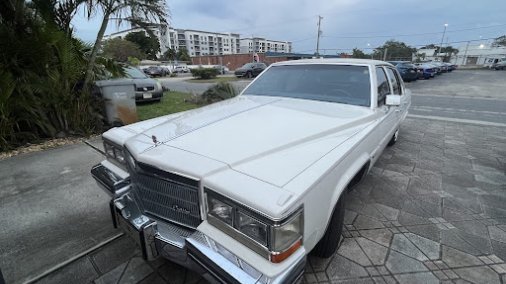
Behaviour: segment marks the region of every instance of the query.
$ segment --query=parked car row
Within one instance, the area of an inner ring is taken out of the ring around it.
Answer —
[[[171,74],[170,70],[166,67],[156,66],[149,66],[151,67],[143,68],[142,70],[145,74],[151,77],[163,77],[167,76]]]
[[[492,65],[491,68],[497,70],[505,70],[506,68],[506,60],[502,60],[502,61],[497,62]]]
[[[415,81],[419,79],[428,79],[433,78],[437,75],[444,73],[451,72],[457,68],[458,66],[450,63],[435,61],[416,63],[412,63],[408,61],[390,61],[388,62],[394,65],[401,75],[403,81],[408,82]]]

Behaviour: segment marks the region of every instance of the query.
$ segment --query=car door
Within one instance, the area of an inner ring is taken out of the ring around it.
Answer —
[[[393,90],[386,70],[384,67],[378,66],[375,70],[376,75],[377,93],[377,100],[376,104],[377,108],[377,111],[381,116],[379,120],[378,125],[373,131],[373,137],[375,137],[376,144],[375,147],[371,153],[371,159],[373,163],[378,159],[383,149],[385,148],[391,137],[390,133],[392,130],[392,124],[394,124],[396,119],[395,114],[395,109],[386,105],[386,95],[392,94]]]
[[[403,120],[404,120],[408,113],[408,110],[411,104],[411,92],[409,89],[405,88],[405,85],[399,73],[394,71],[394,75],[396,76],[398,83],[399,81],[400,87],[401,103],[397,112],[397,115],[399,119],[399,122]]]

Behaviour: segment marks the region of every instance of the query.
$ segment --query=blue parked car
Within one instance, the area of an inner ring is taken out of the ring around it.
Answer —
[[[414,65],[407,61],[390,61],[388,62],[395,66],[401,75],[402,78],[404,82],[407,82],[414,81],[418,79],[418,75],[416,67]]]
[[[414,65],[422,71],[422,77],[425,79],[429,79],[435,77],[437,71],[436,70],[433,65],[422,63],[415,63]]]

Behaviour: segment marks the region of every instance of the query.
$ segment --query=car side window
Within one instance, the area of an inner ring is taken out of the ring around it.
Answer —
[[[401,86],[398,77],[396,73],[393,69],[389,68],[387,68],[387,71],[390,82],[393,88],[393,94],[400,95],[401,95]]]
[[[383,68],[379,67],[376,67],[376,72],[378,88],[378,106],[385,105],[386,95],[390,94],[390,88],[387,77]]]

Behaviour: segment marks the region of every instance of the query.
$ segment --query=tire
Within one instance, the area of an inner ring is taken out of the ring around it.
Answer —
[[[388,143],[387,146],[389,146],[389,147],[394,145],[394,143],[395,145],[398,139],[398,136],[399,130],[396,130],[394,133],[394,134],[391,139]]]
[[[247,72],[246,75],[247,78],[252,78],[253,76],[251,72]]]
[[[335,253],[338,248],[340,243],[343,225],[344,221],[345,207],[345,201],[347,189],[345,189],[341,195],[337,203],[334,208],[330,221],[326,230],[323,236],[313,249],[311,252],[311,254],[317,257],[326,258],[330,257]]]

